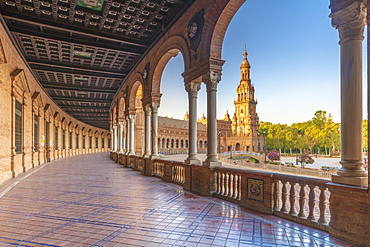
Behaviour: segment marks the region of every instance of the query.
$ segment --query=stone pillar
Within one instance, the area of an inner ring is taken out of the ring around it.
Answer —
[[[129,115],[128,117],[129,123],[128,130],[129,134],[128,139],[129,139],[128,142],[128,155],[135,155],[135,151],[134,150],[135,146],[134,139],[134,121],[135,115]]]
[[[125,141],[126,150],[125,154],[128,155],[129,153],[129,149],[130,143],[129,145],[130,135],[130,122],[129,117],[126,116],[126,142]]]
[[[160,105],[160,103],[158,102],[152,102],[151,108],[152,112],[151,125],[151,136],[152,150],[151,159],[154,159],[159,157],[158,152],[158,140],[157,142],[158,134],[158,109]]]
[[[342,168],[338,171],[338,175],[333,175],[332,180],[335,183],[359,186],[367,185],[367,173],[363,168],[362,145],[362,46],[364,26],[366,25],[366,7],[364,3],[360,2],[354,2],[346,7],[331,13],[332,25],[338,30],[340,39],[340,57],[341,91],[341,162]]]
[[[123,134],[123,122],[119,122],[118,125],[118,135],[117,133],[118,142],[117,140],[118,145],[117,152],[122,153],[123,151],[123,147],[122,143],[123,137],[122,132]]]
[[[207,102],[207,157],[203,165],[208,166],[220,166],[222,163],[218,160],[217,156],[217,86],[221,78],[221,71],[211,71],[208,80],[206,80]]]
[[[117,152],[118,151],[117,148],[117,127],[115,124],[113,127],[113,133],[112,137],[113,141],[113,146],[112,150],[113,152]],[[88,147],[90,146],[86,145],[86,149],[90,148]],[[89,138],[87,135],[87,139]]]
[[[185,83],[185,88],[188,93],[189,105],[189,147],[188,156],[185,162],[189,164],[201,164],[201,163],[197,156],[197,96],[199,91],[201,87],[200,83],[191,82],[189,83]]]
[[[145,158],[149,158],[151,154],[150,144],[151,126],[151,109],[150,105],[145,105],[144,108],[144,113],[145,117],[144,122],[145,123],[144,130],[145,134],[144,135],[145,148],[143,157]]]
[[[123,128],[122,135],[122,152],[125,153],[127,152],[127,148],[126,144],[127,145],[126,137],[127,133],[126,135],[127,131],[127,126]]]

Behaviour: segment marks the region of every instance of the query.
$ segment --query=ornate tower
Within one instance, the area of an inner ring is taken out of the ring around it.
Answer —
[[[254,97],[255,90],[253,85],[251,84],[250,73],[250,69],[251,67],[247,58],[248,53],[244,49],[243,59],[242,63],[240,67],[241,71],[241,76],[240,83],[237,88],[236,93],[237,96],[234,102],[235,108],[235,112],[232,121],[232,136],[244,136],[257,137],[259,126],[259,120],[258,116],[256,112],[256,108],[257,102]]]

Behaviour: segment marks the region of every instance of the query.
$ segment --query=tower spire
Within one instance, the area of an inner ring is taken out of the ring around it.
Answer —
[[[248,80],[250,79],[249,74],[250,76],[250,69],[251,67],[249,62],[247,58],[248,52],[247,54],[246,48],[246,44],[244,44],[244,48],[243,59],[242,63],[240,67],[241,71],[241,80]]]

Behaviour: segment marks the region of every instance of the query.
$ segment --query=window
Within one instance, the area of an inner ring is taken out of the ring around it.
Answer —
[[[59,141],[58,137],[59,127],[55,126],[54,129],[54,148],[56,151],[59,147]]]
[[[85,141],[85,135],[83,135],[82,138],[82,148],[85,149],[86,148]]]
[[[108,141],[108,147],[110,150],[111,146],[111,142],[110,139],[106,140]]]
[[[34,150],[35,152],[39,151],[39,115],[38,117],[35,113],[34,118]]]
[[[98,138],[97,136],[95,141],[96,143],[95,142],[95,147],[98,148]]]
[[[22,104],[18,101],[16,99],[15,104],[15,152],[18,154],[22,152]]]
[[[102,148],[106,148],[104,146],[105,138],[102,138],[102,145],[101,143]]]
[[[72,132],[69,132],[69,148],[72,149]]]
[[[89,148],[92,148],[92,137],[90,135],[89,140]]]
[[[65,137],[65,130],[62,130],[62,148],[65,149],[66,148]]]
[[[76,149],[80,148],[79,147],[79,134],[76,133]]]

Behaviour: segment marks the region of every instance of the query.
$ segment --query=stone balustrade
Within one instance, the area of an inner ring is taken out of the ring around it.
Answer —
[[[268,214],[273,214],[277,216],[322,230],[329,231],[329,223],[331,219],[329,202],[330,192],[326,184],[331,181],[326,179],[299,176],[256,170],[245,170],[221,167],[207,167],[196,165],[190,165],[182,162],[158,159],[150,159],[137,156],[120,154],[112,154],[111,157],[117,162],[125,166],[141,172],[145,175],[158,177],[164,181],[177,184],[190,191],[230,201],[244,207]]]

